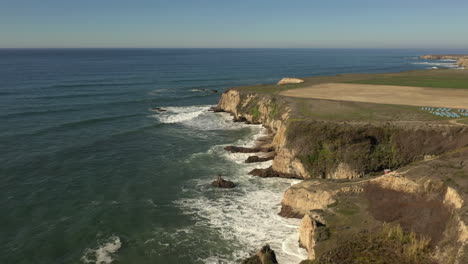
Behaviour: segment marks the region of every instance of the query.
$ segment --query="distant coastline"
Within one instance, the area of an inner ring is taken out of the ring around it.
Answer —
[[[461,54],[447,54],[445,55],[426,55],[420,56],[421,59],[436,60],[456,60],[456,64],[460,67],[468,68],[468,56],[466,53],[465,55]]]

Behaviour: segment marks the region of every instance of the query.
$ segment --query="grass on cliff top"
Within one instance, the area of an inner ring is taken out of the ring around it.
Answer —
[[[383,224],[381,228],[374,230],[364,230],[338,242],[335,248],[321,255],[314,261],[309,260],[301,262],[301,264],[331,264],[348,263],[365,264],[388,263],[410,264],[425,263],[431,263],[430,254],[429,239],[418,236],[414,233],[410,232],[405,232],[399,225]]]
[[[343,81],[345,83],[372,84],[379,85],[413,86],[416,87],[443,88],[468,89],[468,71],[464,70],[430,70],[426,71],[415,71],[398,73],[370,75],[364,79],[357,80]]]
[[[324,83],[355,83],[366,84],[389,85],[425,87],[440,88],[447,88],[468,89],[468,70],[441,69],[437,70],[428,70],[412,71],[397,73],[371,74],[346,74],[330,76],[322,76],[303,78],[305,82],[298,84],[289,84],[285,85],[267,84],[237,87],[240,91],[268,94],[277,94],[283,91],[288,90],[306,87],[312,85]]]
[[[355,102],[298,98],[291,98],[291,104],[296,113],[295,118],[299,119],[308,119],[334,121],[425,121],[444,120],[449,118],[434,115],[427,111],[423,111],[420,107],[415,106],[382,104]]]

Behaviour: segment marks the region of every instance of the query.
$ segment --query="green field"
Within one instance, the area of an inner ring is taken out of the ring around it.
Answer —
[[[367,79],[349,81],[345,81],[345,83],[374,84],[377,85],[386,85],[409,86],[421,87],[440,88],[468,89],[468,71],[462,70],[431,70],[427,71],[416,71],[393,74],[380,74],[372,76]]]
[[[445,88],[468,89],[468,70],[448,69],[446,70],[441,69],[437,70],[430,70],[412,71],[397,73],[371,74],[347,74],[331,76],[322,76],[303,78],[306,82],[299,84],[278,85],[274,84],[263,84],[240,87],[238,88],[244,91],[267,94],[276,94],[286,90],[301,88],[316,84],[327,83],[354,83],[365,84],[388,85],[424,87],[439,88]]]

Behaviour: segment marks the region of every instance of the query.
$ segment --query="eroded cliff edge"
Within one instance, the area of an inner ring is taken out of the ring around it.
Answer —
[[[374,240],[386,248],[390,242],[380,238],[402,233],[401,238],[412,243],[408,248],[398,241],[390,241],[397,244],[394,250],[409,250],[408,259],[394,259],[401,262],[412,258],[413,263],[462,263],[466,260],[465,247],[468,236],[464,216],[464,188],[449,185],[452,181],[436,176],[430,171],[440,160],[439,156],[448,152],[462,149],[468,145],[468,127],[443,121],[424,120],[424,115],[395,112],[388,116],[384,114],[378,118],[330,118],[325,115],[306,116],[308,109],[332,107],[345,110],[357,106],[342,102],[326,102],[319,100],[292,100],[264,90],[260,93],[247,89],[235,88],[224,92],[218,105],[219,109],[231,113],[234,119],[263,125],[271,130],[276,154],[272,166],[267,174],[280,177],[296,177],[306,180],[286,191],[282,203],[281,216],[302,218],[299,243],[309,251],[309,261],[316,263],[339,263],[334,261],[348,257],[342,251],[351,252],[356,250],[343,242],[357,239]],[[399,171],[380,177],[384,169],[401,169],[411,165],[414,171],[426,170],[418,176]],[[445,171],[445,178],[452,173],[468,178],[468,174],[463,162],[467,155],[457,154],[462,156],[459,171]],[[428,220],[420,226],[419,217]],[[389,227],[383,223],[390,223],[396,226]],[[423,165],[413,165],[426,160]],[[408,202],[414,206],[404,207]],[[365,233],[382,235],[361,235]],[[390,251],[387,257],[393,257]]]

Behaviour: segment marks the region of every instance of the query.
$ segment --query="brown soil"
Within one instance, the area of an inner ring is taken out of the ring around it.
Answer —
[[[468,90],[456,89],[444,89],[404,86],[382,85],[356,84],[334,83],[324,83],[303,88],[284,91],[281,95],[292,97],[309,98],[323,99],[345,101],[363,102],[385,104],[424,106],[456,108],[468,108]]]

